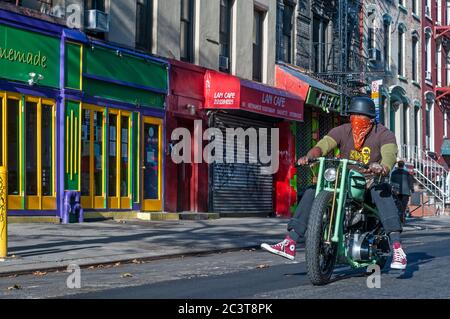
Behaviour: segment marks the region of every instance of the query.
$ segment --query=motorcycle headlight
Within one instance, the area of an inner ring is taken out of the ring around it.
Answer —
[[[336,175],[337,173],[335,168],[329,168],[325,170],[324,176],[325,180],[329,182],[334,182],[336,179]]]

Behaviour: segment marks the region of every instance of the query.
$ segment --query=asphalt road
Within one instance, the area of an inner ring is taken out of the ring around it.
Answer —
[[[0,278],[0,298],[95,298],[103,299],[126,298],[151,299],[234,299],[238,298],[251,299],[345,298],[450,298],[450,274],[447,269],[450,264],[450,230],[426,231],[408,232],[402,237],[409,261],[407,271],[384,270],[381,277],[381,288],[369,289],[367,285],[367,277],[364,271],[355,271],[345,267],[338,268],[333,277],[333,282],[326,286],[316,287],[311,285],[306,273],[303,248],[299,250],[296,262],[292,262],[259,250],[250,250],[155,261],[141,264],[113,265],[81,270],[81,289],[67,289],[66,280],[70,274],[64,272],[4,278]]]

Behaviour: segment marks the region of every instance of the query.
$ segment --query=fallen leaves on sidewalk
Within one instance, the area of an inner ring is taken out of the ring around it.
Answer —
[[[129,273],[124,273],[126,274],[122,274],[121,277],[122,278],[129,278],[133,277],[133,275]]]
[[[37,276],[43,276],[47,275],[47,272],[36,271],[32,273],[34,274],[32,275]]]
[[[270,266],[266,264],[263,264],[259,265],[255,268],[258,269],[263,269],[271,267]]]
[[[142,264],[145,262],[140,260],[135,259],[131,262],[134,264]]]
[[[118,262],[114,264],[114,267],[119,267],[121,264],[121,262]]]
[[[16,284],[12,286],[7,288],[7,290],[19,290],[23,288],[19,285]]]

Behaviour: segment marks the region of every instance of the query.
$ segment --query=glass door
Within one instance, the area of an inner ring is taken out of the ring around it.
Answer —
[[[142,136],[143,145],[142,154],[143,163],[142,167],[143,171],[143,211],[162,211],[162,191],[161,193],[162,185],[162,120],[148,117],[144,117],[144,120]]]
[[[89,105],[83,105],[82,111],[81,142],[81,183],[82,205],[86,208],[106,208],[106,198],[104,188],[104,150],[105,146],[104,141],[106,119],[104,115],[105,112],[103,108]]]
[[[132,205],[131,192],[131,165],[130,161],[131,153],[131,131],[132,121],[130,112],[117,110],[110,110],[108,119],[109,127],[108,172],[108,184],[109,208],[116,209],[131,209]]]

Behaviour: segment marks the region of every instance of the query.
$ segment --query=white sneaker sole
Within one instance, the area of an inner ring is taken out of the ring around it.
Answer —
[[[390,267],[392,269],[400,270],[404,270],[406,269],[406,265],[399,263],[392,263]]]
[[[261,244],[261,248],[269,252],[280,256],[290,260],[294,260],[295,258],[296,257],[287,254],[283,252],[281,252],[270,247],[270,245],[266,244]]]

